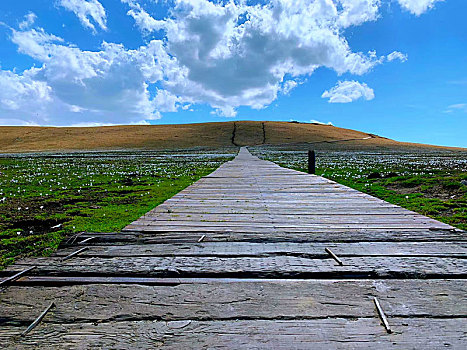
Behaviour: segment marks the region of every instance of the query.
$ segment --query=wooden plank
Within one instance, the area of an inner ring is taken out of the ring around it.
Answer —
[[[246,215],[251,214],[262,214],[270,212],[277,216],[280,215],[292,215],[292,210],[295,215],[308,215],[312,216],[327,215],[379,215],[418,215],[412,212],[400,208],[395,208],[376,206],[372,206],[361,208],[357,208],[354,206],[334,206],[315,208],[293,208],[293,206],[281,207],[278,206],[274,207],[269,205],[260,207],[251,205],[237,205],[227,206],[223,205],[215,206],[202,204],[189,206],[187,205],[171,206],[166,204],[162,204],[146,214],[149,215],[156,213],[179,213],[190,214],[194,213],[215,214],[242,214]]]
[[[171,201],[200,200],[249,200],[253,199],[260,200],[272,200],[270,201],[280,200],[287,201],[287,199],[291,200],[306,201],[316,198],[320,199],[325,195],[328,200],[333,200],[338,201],[342,199],[345,200],[365,200],[378,201],[370,197],[369,199],[364,193],[336,193],[332,192],[326,193],[318,192],[314,193],[276,194],[254,193],[248,192],[250,193],[238,194],[226,194],[222,193],[212,194],[201,194],[195,193],[179,194],[171,198]]]
[[[192,212],[215,213],[225,211],[233,211],[236,213],[261,213],[267,211],[279,214],[286,214],[290,215],[290,213],[315,215],[326,214],[351,214],[355,215],[360,213],[364,214],[368,211],[372,212],[374,211],[378,214],[386,213],[390,214],[395,213],[413,214],[413,212],[407,211],[401,208],[387,206],[362,204],[361,208],[356,207],[355,205],[339,203],[335,205],[319,203],[315,205],[309,206],[298,207],[288,204],[280,205],[276,205],[261,203],[232,203],[229,205],[222,203],[214,204],[216,203],[201,203],[198,202],[190,204],[184,203],[174,206],[169,203],[165,203],[147,213],[158,212],[166,212],[169,210],[173,212],[181,211]]]
[[[266,319],[344,317],[373,317],[375,313],[372,301],[373,296],[377,296],[383,306],[387,317],[462,317],[467,315],[467,306],[465,292],[467,282],[463,280],[383,280],[379,281],[363,280],[276,280],[254,281],[224,281],[220,279],[212,281],[199,280],[195,283],[180,283],[175,285],[101,284],[76,285],[57,287],[31,286],[11,286],[2,296],[0,311],[3,326],[8,324],[27,323],[37,315],[38,304],[45,306],[52,296],[58,308],[44,320],[50,323],[95,322],[107,322],[111,320],[140,319],[157,319],[170,321],[189,319],[193,320],[252,319]]]
[[[298,242],[302,243],[321,242],[418,242],[458,241],[462,242],[467,240],[466,235],[462,232],[443,230],[411,229],[317,229],[305,232],[288,232],[284,230],[276,230],[273,236],[269,230],[245,232],[237,229],[227,230],[206,229],[199,232],[192,232],[180,230],[154,231],[138,231],[138,227],[130,226],[121,233],[101,233],[81,234],[82,238],[95,236],[98,243],[114,244],[120,242],[135,242],[139,244],[188,242],[192,243],[197,241],[201,235],[206,235],[205,241],[232,242]]]
[[[346,257],[344,266],[336,266],[332,259],[312,259],[295,256],[249,257],[192,257],[177,256],[173,257],[124,257],[102,258],[78,258],[62,263],[58,257],[44,258],[25,258],[1,273],[14,272],[24,269],[24,266],[38,265],[33,274],[60,275],[70,274],[79,275],[100,275],[104,274],[121,276],[180,277],[238,277],[247,278],[258,277],[287,278],[291,277],[300,278],[366,278],[370,277],[377,278],[461,278],[467,275],[467,260],[460,258],[419,257]]]
[[[234,220],[238,218],[254,218],[263,219],[269,217],[274,216],[276,220],[290,221],[295,220],[309,220],[313,219],[318,220],[330,220],[349,219],[358,220],[359,217],[375,219],[412,219],[422,221],[426,220],[427,217],[409,212],[397,211],[399,212],[386,212],[370,214],[354,212],[348,213],[330,213],[323,212],[315,214],[311,212],[307,214],[291,213],[276,214],[275,212],[241,213],[243,212],[231,213],[220,213],[202,212],[198,211],[193,213],[176,213],[165,210],[161,210],[159,211],[152,211],[143,216],[145,218],[155,217],[161,219],[177,219],[194,220],[198,219],[207,220]]]
[[[305,227],[309,225],[324,224],[336,225],[345,224],[359,224],[363,225],[372,224],[389,224],[393,225],[395,224],[411,226],[413,224],[434,227],[438,226],[442,227],[450,228],[450,226],[445,224],[440,226],[438,221],[422,219],[418,217],[398,216],[380,216],[376,215],[366,216],[362,215],[356,216],[334,215],[336,216],[306,216],[286,217],[282,216],[278,217],[272,214],[260,215],[245,215],[239,214],[232,216],[203,214],[195,215],[180,215],[170,214],[153,215],[149,214],[142,217],[137,221],[138,225],[147,223],[161,225],[193,225],[197,226],[216,225],[243,226],[259,224],[272,224],[276,227],[298,226]]]
[[[330,248],[338,255],[342,257],[371,256],[399,256],[403,257],[414,256],[467,257],[467,243],[463,242],[379,242],[335,243],[330,242],[322,243],[290,243],[286,242],[272,243],[219,242],[204,242],[200,244],[187,243],[177,244],[156,244],[136,245],[132,244],[126,245],[109,246],[99,245],[89,246],[87,250],[81,253],[79,257],[125,257],[148,256],[224,256],[228,257],[241,256],[246,256],[289,255],[301,255],[311,258],[323,258],[327,256],[324,248]],[[55,256],[65,256],[74,251],[74,247],[58,250]]]
[[[385,349],[439,349],[443,348],[464,349],[467,343],[465,339],[465,329],[458,324],[465,319],[395,318],[390,319],[395,333],[387,334],[377,317],[352,319],[334,318],[303,320],[236,320],[214,321],[193,321],[189,320],[165,322],[149,320],[100,323],[42,324],[30,336],[19,339],[16,336],[21,327],[8,326],[0,328],[0,341],[7,348],[23,349],[38,348],[84,348],[89,349],[106,348],[132,349],[139,348],[183,349],[195,348],[290,349],[370,348]]]
[[[315,195],[317,196],[303,196],[290,198],[279,196],[266,198],[267,199],[276,203],[289,203],[296,202],[305,205],[310,204],[314,204],[314,202],[336,203],[341,201],[349,203],[382,203],[382,200],[371,198],[366,198],[362,196],[334,196],[334,198],[331,196]],[[183,196],[177,197],[175,196],[166,201],[172,203],[178,202],[185,203],[191,203],[195,202],[206,203],[210,202],[215,203],[223,202],[225,204],[231,204],[243,202],[248,202],[252,203],[259,202],[265,202],[265,196],[239,196],[237,197],[233,196],[229,197],[225,196],[211,197],[205,196],[193,197]]]
[[[262,233],[267,233],[271,235],[278,234],[282,232],[307,233],[311,234],[316,231],[332,231],[357,230],[362,229],[371,230],[375,229],[384,230],[391,230],[396,229],[405,230],[428,229],[451,228],[443,225],[437,225],[413,223],[409,225],[394,223],[372,223],[354,224],[350,223],[336,224],[310,224],[297,226],[273,224],[262,224],[250,225],[231,223],[219,223],[201,222],[196,226],[192,226],[187,223],[178,223],[174,224],[169,222],[157,223],[142,220],[128,226],[123,230],[140,231],[163,232],[175,231],[182,232],[213,232],[226,233],[239,232]]]

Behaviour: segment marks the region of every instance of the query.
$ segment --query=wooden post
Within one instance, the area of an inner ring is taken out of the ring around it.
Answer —
[[[308,173],[311,174],[315,174],[315,154],[314,150],[309,150],[308,153]]]

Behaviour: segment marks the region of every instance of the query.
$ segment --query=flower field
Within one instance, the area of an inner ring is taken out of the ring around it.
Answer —
[[[92,152],[84,153],[1,155],[0,160],[0,267],[13,262],[16,256],[28,254],[48,254],[53,251],[64,237],[83,231],[92,232],[110,232],[117,231],[203,176],[208,174],[235,155],[236,149],[227,148],[216,150],[153,152],[149,151],[133,152]]]

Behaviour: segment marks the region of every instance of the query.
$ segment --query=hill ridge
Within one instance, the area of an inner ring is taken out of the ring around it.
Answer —
[[[466,151],[462,148],[448,147],[400,142],[369,133],[327,125],[311,123],[264,121],[229,121],[221,122],[162,125],[128,125],[93,127],[49,127],[27,126],[0,126],[0,153],[59,151],[116,150],[149,149],[175,149],[205,147],[231,147],[269,145],[292,145],[307,144],[328,149],[415,149],[436,149]]]

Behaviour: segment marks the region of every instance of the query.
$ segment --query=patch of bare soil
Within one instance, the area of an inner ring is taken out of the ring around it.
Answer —
[[[394,191],[399,194],[412,194],[419,193],[423,194],[427,198],[434,198],[442,200],[447,200],[456,199],[460,198],[465,195],[465,191],[459,188],[455,188],[444,186],[441,184],[435,184],[427,188],[422,185],[416,185],[408,187],[406,184],[396,182],[385,186],[387,188]]]

